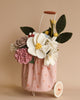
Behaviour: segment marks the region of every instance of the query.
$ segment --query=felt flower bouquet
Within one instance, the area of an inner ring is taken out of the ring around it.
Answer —
[[[55,97],[59,97],[61,96],[63,91],[63,87],[62,82],[56,82],[56,64],[58,56],[58,50],[59,52],[58,45],[58,44],[67,42],[72,36],[72,33],[70,32],[63,32],[64,29],[66,25],[66,19],[65,15],[62,15],[57,21],[53,18],[54,19],[50,19],[50,27],[44,31],[40,33],[35,31],[36,30],[31,27],[25,26],[20,28],[25,35],[26,36],[19,38],[21,39],[15,40],[17,41],[13,44],[11,44],[11,50],[14,50],[15,52],[15,58],[21,65],[22,63],[22,85],[25,90],[28,90],[34,92],[39,92],[48,91],[54,88],[54,95]],[[46,14],[55,14],[55,12],[47,11],[43,12]]]
[[[57,60],[58,55],[58,51],[59,49],[57,48],[59,43],[64,43],[70,39],[72,35],[72,33],[70,32],[63,32],[62,34],[62,32],[64,29],[66,25],[66,19],[65,15],[63,15],[58,19],[57,23],[54,19],[52,20],[50,20],[50,25],[49,29],[48,29],[41,33],[35,32],[35,30],[31,27],[20,27],[21,30],[25,33],[25,37],[22,37],[13,44],[12,43],[12,48],[16,49],[15,50],[15,57],[17,61],[21,64],[35,63],[34,62],[34,57],[37,57],[41,59],[44,59],[44,65],[47,65],[48,67],[49,64],[54,65]]]

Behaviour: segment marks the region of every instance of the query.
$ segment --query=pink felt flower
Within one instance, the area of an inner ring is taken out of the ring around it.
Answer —
[[[21,64],[26,64],[30,62],[32,60],[32,56],[27,52],[27,48],[20,48],[22,49],[17,49],[15,53],[15,57],[17,61]]]

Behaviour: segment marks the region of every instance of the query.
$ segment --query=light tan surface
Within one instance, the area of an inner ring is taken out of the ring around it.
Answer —
[[[38,30],[39,24],[42,13],[45,10],[49,10],[56,11],[57,13],[57,18],[63,14],[65,14],[67,19],[67,25],[65,31],[72,31],[74,35],[73,36],[71,40],[66,43],[62,45],[59,45],[59,55],[57,71],[57,76],[58,80],[62,80],[64,84],[65,89],[64,90],[64,95],[60,98],[58,99],[63,100],[71,100],[80,99],[80,77],[79,79],[80,73],[80,44],[79,46],[80,40],[80,15],[79,11],[80,7],[80,0],[0,0],[0,100],[9,100],[9,99],[12,100],[12,98],[16,100],[21,99],[25,100],[26,99],[32,99],[32,97],[19,88],[21,85],[21,65],[16,62],[13,56],[14,56],[14,54],[10,52],[10,44],[14,42],[15,40],[24,35],[19,28],[21,26],[32,26],[37,32]],[[53,99],[50,95],[46,95],[49,93],[43,95],[39,95],[33,98],[34,99]],[[44,26],[49,27],[45,24],[47,23],[50,21],[48,20],[47,20],[41,28],[41,30],[44,30]]]
[[[10,86],[4,86],[1,88],[0,89],[1,90],[0,93],[0,100],[57,100],[53,95],[53,91],[48,92],[44,93],[35,93],[36,95],[37,96],[33,97],[31,92],[24,91],[21,87],[16,86],[12,86],[8,85]],[[69,88],[68,89],[64,89],[64,93],[60,98],[59,96],[58,100],[79,100],[80,96],[80,90],[78,89],[76,89],[72,88],[74,89]]]

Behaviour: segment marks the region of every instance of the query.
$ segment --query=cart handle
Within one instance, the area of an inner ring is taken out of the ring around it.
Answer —
[[[44,11],[44,14],[56,14],[56,12],[52,11]]]

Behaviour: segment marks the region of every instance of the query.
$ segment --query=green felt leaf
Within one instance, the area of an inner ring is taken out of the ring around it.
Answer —
[[[26,44],[25,46],[19,47],[22,48],[28,48]]]
[[[24,26],[26,27],[20,27],[21,30],[27,35],[29,35],[30,32],[34,32],[35,31],[32,27],[28,27]]]
[[[58,34],[63,31],[66,25],[66,19],[65,15],[62,15],[58,20],[56,24],[56,29]]]
[[[68,41],[72,36],[72,33],[70,32],[65,32],[61,34],[57,37],[56,41],[59,43],[64,43]]]
[[[34,65],[34,57],[32,57],[32,60],[28,63],[33,63]]]

